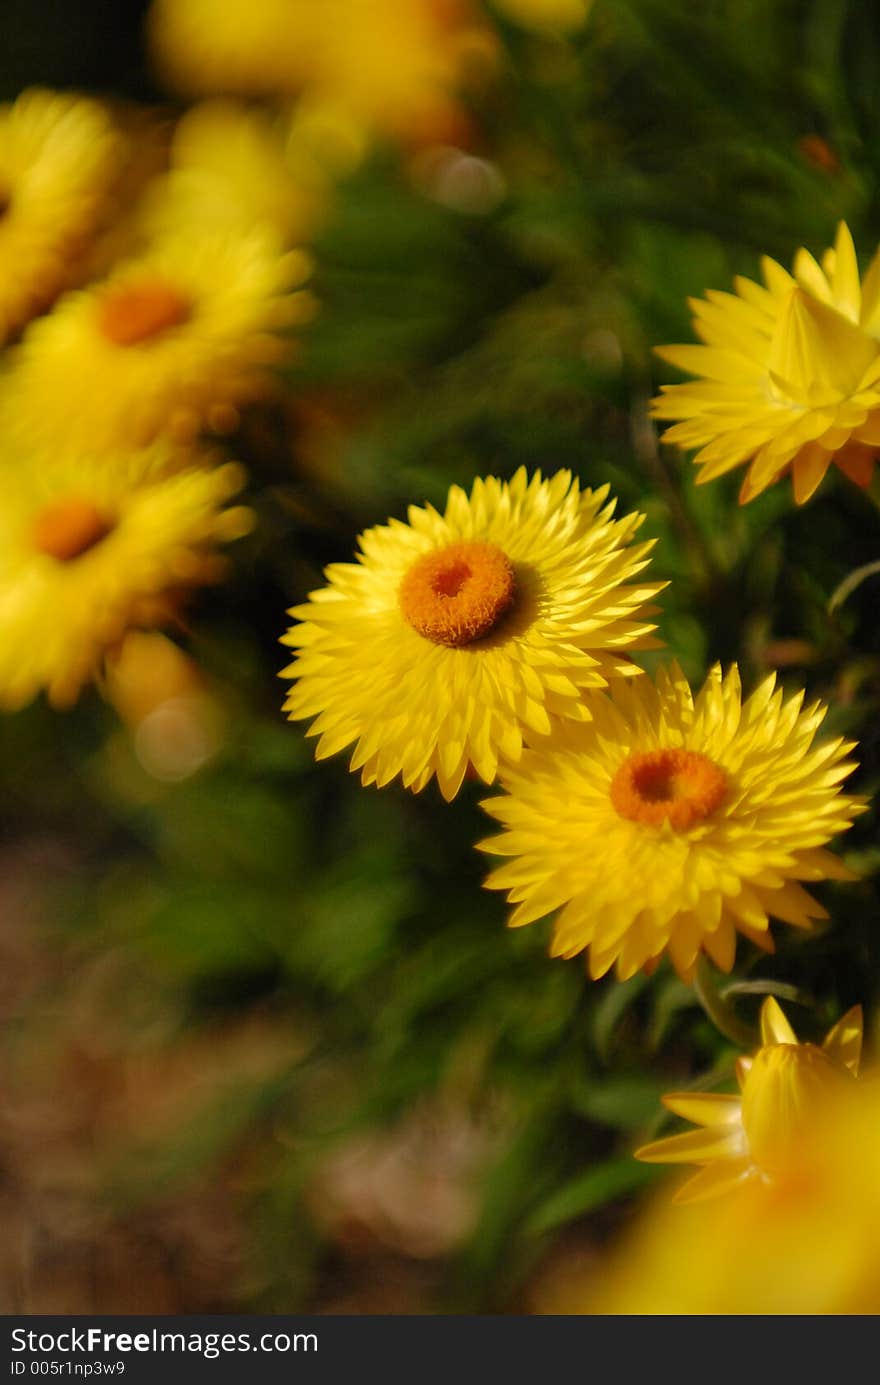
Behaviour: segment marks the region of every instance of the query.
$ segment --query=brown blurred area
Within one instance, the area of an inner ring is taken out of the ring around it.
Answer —
[[[251,1009],[239,1020],[226,1018],[193,1031],[176,1019],[161,986],[146,988],[129,948],[96,952],[50,923],[53,901],[75,886],[78,864],[68,844],[47,835],[23,840],[0,855],[0,1030],[4,1034],[0,1099],[0,1312],[20,1314],[176,1314],[241,1312],[263,1307],[267,1274],[252,1246],[253,1200],[275,1158],[283,1160],[290,1135],[254,1122],[207,1166],[188,1170],[162,1162],[161,1150],[175,1150],[204,1113],[223,1106],[225,1095],[278,1075],[303,1046],[287,1018]],[[477,1172],[498,1137],[498,1122],[477,1122],[455,1106],[419,1105],[386,1133],[362,1133],[344,1140],[321,1160],[303,1198],[323,1250],[308,1303],[289,1305],[320,1313],[428,1313],[447,1256],[472,1229],[478,1209]]]

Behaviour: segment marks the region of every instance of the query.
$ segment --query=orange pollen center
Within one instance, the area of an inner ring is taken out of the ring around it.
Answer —
[[[71,497],[48,506],[39,513],[33,526],[32,539],[36,550],[64,562],[77,558],[99,543],[111,530],[113,525],[91,502],[75,497]]]
[[[514,570],[507,556],[493,544],[482,541],[463,541],[419,557],[405,575],[399,588],[399,604],[403,616],[419,634],[435,643],[453,647],[464,646],[490,633],[510,608],[515,598],[516,587]]]
[[[727,789],[727,779],[723,770],[702,753],[680,749],[661,749],[655,751],[631,754],[618,768],[610,787],[611,802],[620,817],[655,826],[668,822],[675,830],[684,830],[714,813],[724,799]]]
[[[102,299],[98,312],[98,327],[103,336],[115,345],[124,346],[136,345],[184,323],[190,318],[192,305],[177,289],[159,279],[143,281],[113,290]]]

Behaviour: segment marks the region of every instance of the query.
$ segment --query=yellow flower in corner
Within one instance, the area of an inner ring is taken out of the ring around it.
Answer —
[[[282,330],[309,314],[309,295],[290,291],[308,272],[307,258],[295,250],[286,254],[268,228],[239,233],[190,229],[162,240],[139,257],[120,265],[107,280],[64,297],[50,315],[32,324],[16,351],[14,362],[3,380],[0,402],[8,430],[27,450],[64,448],[89,453],[126,451],[143,447],[165,432],[188,442],[204,425],[222,433],[236,426],[238,407],[266,394],[273,384],[269,368],[285,354]]]
[[[844,1079],[858,1075],[863,1029],[861,1007],[854,1007],[830,1030],[821,1047],[799,1042],[777,1002],[771,996],[764,1003],[761,1014],[762,1046],[753,1058],[741,1058],[736,1065],[740,1095],[677,1092],[662,1097],[669,1110],[699,1126],[698,1130],[661,1139],[636,1150],[636,1158],[647,1162],[699,1164],[702,1168],[677,1192],[675,1201],[694,1201],[725,1193],[750,1178],[772,1179],[790,1167],[807,1140],[821,1102]]]
[[[358,563],[332,565],[326,572],[328,584],[290,612],[299,621],[282,640],[299,652],[282,676],[295,680],[284,707],[292,719],[316,717],[308,733],[321,736],[315,754],[321,759],[354,744],[351,770],[361,770],[364,784],[386,785],[399,774],[405,786],[419,792],[435,775],[445,799],[453,799],[470,767],[488,783],[495,778],[500,761],[517,761],[525,739],[548,735],[556,718],[587,719],[590,705],[584,694],[640,673],[626,651],[652,646],[651,603],[664,584],[635,580],[646,566],[652,542],[630,543],[644,517],[635,513],[615,520],[607,486],[583,490],[567,470],[545,479],[520,469],[508,484],[493,477],[476,480],[470,496],[454,485],[442,515],[432,508],[410,507],[407,524],[392,520],[361,535]]]
[[[682,1206],[663,1189],[621,1241],[590,1275],[570,1278],[545,1310],[555,1313],[633,1315],[876,1315],[880,1306],[880,1090],[877,1071],[867,1070],[858,1081],[848,1080],[840,1065],[849,1066],[848,1056],[824,1049],[840,1077],[816,1096],[787,1166],[771,1178],[747,1177],[724,1197]]]
[[[697,381],[664,387],[652,407],[660,420],[679,420],[665,432],[665,440],[696,452],[700,484],[748,464],[739,499],[744,504],[789,472],[798,504],[812,497],[832,462],[860,487],[869,485],[880,443],[880,250],[861,283],[854,246],[848,227],[840,223],[835,243],[819,264],[805,248],[797,251],[792,276],[768,256],[762,262],[765,287],[741,276],[734,280],[735,294],[708,291],[705,300],[691,300],[695,329],[704,344],[658,347],[661,358],[698,377]]]
[[[589,948],[589,975],[599,978],[614,964],[621,980],[654,966],[666,951],[682,979],[690,980],[702,950],[725,972],[733,966],[737,932],[772,952],[769,922],[772,917],[805,929],[827,913],[799,882],[853,876],[825,845],[865,808],[860,799],[841,793],[840,784],[855,766],[846,758],[854,745],[839,738],[817,743],[815,737],[826,711],[818,702],[803,708],[803,692],[785,699],[772,674],[744,701],[736,665],[724,677],[717,665],[695,698],[676,663],[652,681],[618,684],[591,703],[592,719],[586,724],[559,724],[544,744],[530,750],[501,777],[507,793],[482,805],[505,826],[502,834],[481,843],[482,850],[512,859],[489,875],[486,886],[508,891],[512,926],[528,924],[557,910],[551,954],[569,958]]]
[[[0,345],[32,317],[46,308],[73,276],[106,207],[109,192],[120,163],[120,140],[103,108],[94,101],[35,88],[22,94],[12,105],[0,108]]]
[[[91,458],[17,460],[4,466],[4,501],[0,511],[0,708],[13,711],[44,690],[53,706],[69,705],[129,628],[157,625],[173,615],[182,590],[218,580],[224,572],[216,547],[251,530],[251,510],[226,503],[243,485],[244,473],[236,464],[212,466],[194,457],[183,460],[161,445],[141,453],[99,462]]]

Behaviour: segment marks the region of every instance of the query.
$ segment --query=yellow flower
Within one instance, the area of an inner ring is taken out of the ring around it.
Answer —
[[[4,425],[28,447],[94,452],[119,451],[141,447],[165,431],[189,440],[203,424],[222,432],[236,426],[237,407],[265,394],[273,387],[269,367],[285,353],[280,331],[304,316],[310,306],[307,294],[287,292],[307,271],[306,259],[298,252],[283,254],[275,238],[256,228],[248,234],[193,231],[158,242],[154,248],[118,267],[106,281],[65,296],[49,316],[31,325],[16,352],[17,359],[2,383]]]
[[[862,1008],[855,1006],[830,1030],[821,1047],[799,1042],[777,1002],[771,997],[764,1002],[761,1014],[762,1046],[752,1058],[739,1059],[736,1072],[742,1094],[673,1093],[662,1097],[669,1110],[703,1128],[656,1141],[637,1150],[635,1158],[654,1163],[691,1163],[703,1166],[676,1194],[676,1201],[695,1201],[725,1193],[749,1178],[778,1178],[798,1155],[809,1134],[816,1111],[827,1093],[849,1076],[857,1076],[862,1046]]]
[[[35,88],[24,93],[12,105],[0,108],[0,344],[50,304],[60,290],[69,283],[100,219],[120,158],[120,142],[104,110],[94,101]]]
[[[713,1202],[680,1206],[661,1193],[589,1282],[574,1283],[547,1308],[551,1312],[626,1315],[765,1315],[876,1314],[880,1308],[880,1089],[875,1071],[861,1080],[834,1084],[823,1094],[785,1168],[772,1179],[752,1178]]]
[[[661,347],[657,354],[672,364],[700,377],[696,382],[664,387],[652,410],[662,420],[681,420],[665,432],[665,440],[686,448],[699,448],[694,461],[701,469],[698,482],[706,482],[748,462],[739,500],[746,503],[790,470],[795,499],[800,505],[812,496],[832,462],[859,486],[869,485],[880,440],[880,251],[874,258],[862,284],[850,231],[840,222],[834,249],[825,252],[821,267],[804,248],[794,257],[794,278],[767,256],[761,261],[766,288],[740,276],[734,282],[735,294],[708,291],[705,301],[691,300],[695,329],[704,344]]]
[[[805,929],[827,913],[798,883],[852,875],[824,845],[864,808],[860,800],[840,793],[840,783],[854,767],[846,758],[853,746],[839,738],[813,744],[826,710],[817,702],[803,709],[803,692],[785,700],[771,674],[745,702],[736,665],[724,678],[716,665],[695,699],[676,664],[651,680],[612,687],[611,696],[594,699],[590,723],[558,725],[545,743],[526,752],[519,764],[502,775],[507,794],[483,804],[507,829],[481,845],[486,852],[514,858],[487,877],[487,887],[509,891],[512,926],[527,924],[558,909],[551,954],[569,958],[589,947],[589,975],[599,978],[615,963],[621,980],[654,966],[666,950],[679,975],[690,981],[701,949],[726,972],[733,965],[737,931],[771,951],[770,916]]]
[[[318,5],[312,0],[154,0],[150,16],[150,34],[157,61],[168,79],[181,90],[203,94],[306,95],[307,101],[341,109],[369,128],[411,142],[453,138],[460,122],[455,92],[471,68],[485,67],[494,57],[495,42],[467,0],[322,0]]]
[[[639,672],[625,651],[650,646],[649,604],[664,584],[632,581],[646,567],[651,543],[630,544],[644,517],[635,513],[615,521],[607,487],[583,490],[566,470],[546,480],[520,469],[508,484],[493,477],[475,480],[470,497],[454,485],[443,516],[432,508],[409,507],[408,525],[395,520],[362,534],[357,564],[336,564],[327,569],[328,585],[290,612],[299,621],[283,639],[300,653],[282,675],[296,680],[285,705],[291,719],[316,717],[308,733],[321,736],[315,754],[321,759],[356,743],[350,769],[362,771],[363,782],[384,786],[400,773],[405,786],[419,792],[435,774],[443,796],[453,799],[470,767],[487,782],[494,780],[500,760],[517,761],[525,738],[547,735],[556,718],[586,719],[591,713],[583,694]]]
[[[312,0],[153,0],[148,19],[148,31],[154,55],[164,75],[180,90],[202,94],[271,95],[288,91],[305,78],[313,58],[314,24],[319,8]]]
[[[169,173],[152,185],[143,219],[153,234],[166,234],[185,226],[226,228],[235,235],[258,226],[277,231],[287,245],[300,243],[315,232],[329,200],[329,176],[304,144],[261,112],[228,100],[202,102],[186,113],[178,123],[171,144]]]
[[[75,700],[84,683],[98,671],[103,657],[131,626],[155,625],[172,614],[177,596],[185,588],[218,580],[224,569],[215,547],[250,530],[252,513],[242,506],[226,507],[226,502],[242,486],[243,470],[232,463],[217,467],[180,461],[162,445],[149,450],[113,460],[88,458],[19,460],[4,467],[4,502],[0,512],[0,706],[9,711],[23,705],[44,689],[52,705],[63,706]]]

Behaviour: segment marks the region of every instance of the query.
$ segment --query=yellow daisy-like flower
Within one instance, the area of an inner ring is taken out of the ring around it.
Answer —
[[[468,0],[321,0],[320,5],[311,0],[153,0],[149,25],[153,49],[163,73],[179,90],[208,94],[305,96],[310,101],[341,109],[366,127],[409,143],[454,138],[461,122],[455,92],[471,69],[482,69],[493,61],[497,43]]]
[[[171,615],[182,589],[218,580],[224,569],[215,547],[249,531],[253,516],[247,508],[226,503],[243,485],[243,469],[231,463],[218,467],[181,461],[162,444],[151,449],[114,460],[86,458],[18,461],[4,468],[4,501],[0,511],[0,706],[9,711],[22,706],[44,689],[53,706],[69,705],[99,668],[103,657],[131,626],[154,625]]]
[[[858,1074],[863,1030],[861,1007],[853,1007],[828,1033],[821,1047],[799,1042],[778,1003],[771,997],[764,1002],[761,1014],[762,1046],[752,1058],[741,1058],[736,1065],[741,1095],[716,1095],[705,1093],[673,1093],[662,1097],[665,1106],[702,1129],[654,1141],[638,1150],[635,1157],[646,1162],[699,1164],[702,1168],[677,1192],[675,1201],[694,1201],[722,1194],[750,1178],[772,1179],[788,1168],[808,1137],[820,1104],[839,1081]]]
[[[44,310],[69,282],[98,224],[120,161],[120,140],[103,108],[92,100],[35,89],[23,93],[13,104],[0,109],[0,345],[36,314]]]
[[[419,792],[435,774],[445,799],[453,799],[470,767],[487,782],[494,780],[500,760],[517,761],[525,738],[548,735],[556,718],[587,719],[590,705],[584,694],[640,672],[626,651],[652,646],[649,604],[665,584],[632,581],[647,565],[651,542],[630,544],[644,517],[634,513],[615,521],[607,487],[583,490],[566,470],[546,480],[520,469],[508,484],[492,477],[476,480],[470,496],[454,485],[442,515],[432,508],[409,507],[408,524],[392,520],[361,535],[358,562],[327,568],[328,585],[290,612],[299,621],[282,640],[300,652],[282,676],[296,680],[284,706],[292,719],[316,717],[308,733],[321,736],[315,754],[321,759],[355,743],[350,769],[361,770],[364,784],[384,785],[400,774],[406,787]]]
[[[299,244],[315,232],[329,200],[329,176],[303,142],[295,139],[288,122],[274,122],[264,113],[228,100],[200,102],[182,117],[174,133],[170,153],[171,168],[166,177],[157,180],[150,189],[143,220],[154,234],[166,234],[187,226],[225,228],[239,234],[256,226],[277,230],[286,244]]]
[[[880,252],[875,256],[861,284],[852,238],[846,224],[840,223],[834,248],[824,253],[821,267],[805,248],[794,259],[794,278],[768,256],[761,261],[766,288],[742,276],[734,279],[735,294],[709,291],[705,300],[691,300],[695,329],[704,344],[658,348],[660,357],[700,378],[694,382],[664,387],[653,405],[654,416],[662,420],[680,420],[665,432],[665,440],[698,451],[694,459],[702,484],[748,462],[739,500],[744,504],[790,471],[795,499],[800,504],[812,497],[832,462],[859,486],[869,485],[880,443]]]
[[[811,1108],[811,1115],[786,1167],[771,1179],[746,1178],[725,1197],[684,1206],[671,1201],[664,1189],[589,1278],[573,1274],[552,1296],[544,1312],[630,1315],[876,1315],[880,1306],[880,1087],[877,1072],[868,1071],[856,1082],[842,1074]]]
[[[248,234],[190,231],[162,241],[140,257],[126,262],[100,284],[66,295],[49,316],[31,325],[17,350],[17,358],[4,379],[0,399],[9,427],[29,447],[101,452],[143,447],[164,431],[188,440],[204,425],[222,432],[235,427],[238,407],[266,394],[274,383],[268,367],[284,356],[285,344],[280,332],[310,313],[310,296],[288,291],[307,274],[307,261],[300,252],[283,253],[276,238],[257,228]]]
[[[197,94],[274,95],[293,90],[304,80],[314,59],[315,34],[320,7],[311,0],[153,0],[148,17],[148,30],[153,52],[165,76],[180,90]]]
[[[840,739],[813,743],[826,709],[817,702],[803,709],[803,693],[785,699],[772,674],[743,702],[736,665],[724,676],[716,665],[695,699],[677,664],[656,677],[613,687],[610,696],[594,699],[590,723],[558,725],[546,743],[526,752],[519,764],[502,775],[507,794],[483,804],[504,825],[505,833],[480,844],[486,852],[514,858],[487,877],[487,887],[509,891],[512,926],[528,924],[558,909],[551,954],[569,958],[589,948],[589,975],[599,978],[615,963],[620,980],[654,966],[666,950],[679,975],[690,981],[701,949],[725,972],[733,965],[737,931],[770,952],[773,946],[768,927],[771,916],[804,929],[827,914],[799,882],[853,876],[824,845],[865,808],[860,799],[840,793],[840,783],[855,766],[846,758],[854,745]]]

